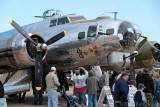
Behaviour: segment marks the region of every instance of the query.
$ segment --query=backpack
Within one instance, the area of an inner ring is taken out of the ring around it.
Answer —
[[[155,100],[159,102],[160,102],[160,90],[156,90],[154,97]]]
[[[137,91],[134,96],[134,101],[137,102],[143,102],[142,97],[142,95],[140,91]]]

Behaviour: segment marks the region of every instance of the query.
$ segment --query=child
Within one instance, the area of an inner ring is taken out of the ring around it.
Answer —
[[[146,99],[145,95],[143,91],[145,87],[144,85],[140,83],[139,85],[138,83],[138,87],[137,91],[134,96],[135,107],[145,107]]]

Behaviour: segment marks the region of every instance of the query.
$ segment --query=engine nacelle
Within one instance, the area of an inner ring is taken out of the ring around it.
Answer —
[[[0,55],[1,59],[0,57],[0,70],[1,68],[2,72],[6,72],[7,71],[3,71],[10,68],[22,69],[20,68],[26,68],[34,65],[34,60],[32,51],[30,49],[30,45],[31,43],[25,39],[22,35],[15,33],[15,35],[0,35],[1,36],[0,45],[0,53],[1,51]],[[37,38],[39,43],[44,43],[44,40],[38,35],[30,34],[31,38]],[[46,52],[43,52],[43,54],[44,56]]]
[[[156,62],[160,62],[160,44],[156,42],[150,42],[146,40],[148,39],[143,39],[145,40],[142,40],[139,44],[137,48],[138,50],[139,55],[137,57],[136,55],[135,62],[137,68],[152,67],[155,63]]]

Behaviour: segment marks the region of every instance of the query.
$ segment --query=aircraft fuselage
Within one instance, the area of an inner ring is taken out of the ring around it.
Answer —
[[[111,52],[116,51],[124,51],[124,50],[119,41],[120,41],[120,37],[118,37],[119,29],[121,29],[121,31],[126,32],[128,28],[133,28],[132,24],[128,22],[119,20],[115,20],[107,17],[98,18],[94,20],[90,20],[73,22],[55,26],[51,26],[51,20],[53,19],[46,19],[40,22],[34,23],[29,25],[23,26],[23,29],[28,32],[32,36],[37,36],[44,40],[43,41],[43,42],[47,41],[47,40],[60,32],[65,31],[67,32],[67,35],[58,41],[53,44],[50,44],[48,50],[47,55],[44,55],[45,62],[50,65],[52,66],[53,65],[58,67],[62,69],[65,68],[72,68],[78,66],[80,66],[99,65]],[[28,49],[25,38],[15,30],[11,30],[0,34],[0,51],[4,51],[0,54],[0,69],[11,67],[19,68],[21,69],[29,67],[34,65],[34,60],[29,54],[27,49]],[[95,32],[96,34],[92,36],[89,35],[89,27],[93,27],[95,26],[97,27]],[[106,30],[111,28],[115,29],[114,30],[114,33],[110,35],[105,34]],[[81,39],[77,39],[80,32],[83,32],[85,36]],[[98,34],[98,32],[104,32],[104,34]],[[126,50],[127,53],[130,50]]]

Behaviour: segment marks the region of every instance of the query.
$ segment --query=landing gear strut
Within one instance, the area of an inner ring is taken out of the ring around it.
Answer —
[[[42,97],[43,89],[37,90],[36,87],[35,78],[36,80],[35,76],[36,74],[34,70],[32,73],[32,87],[34,99],[33,98],[34,104],[35,105],[41,105],[43,100],[42,99],[43,95]]]
[[[4,96],[4,88],[2,82],[0,80],[0,98],[3,98]]]

